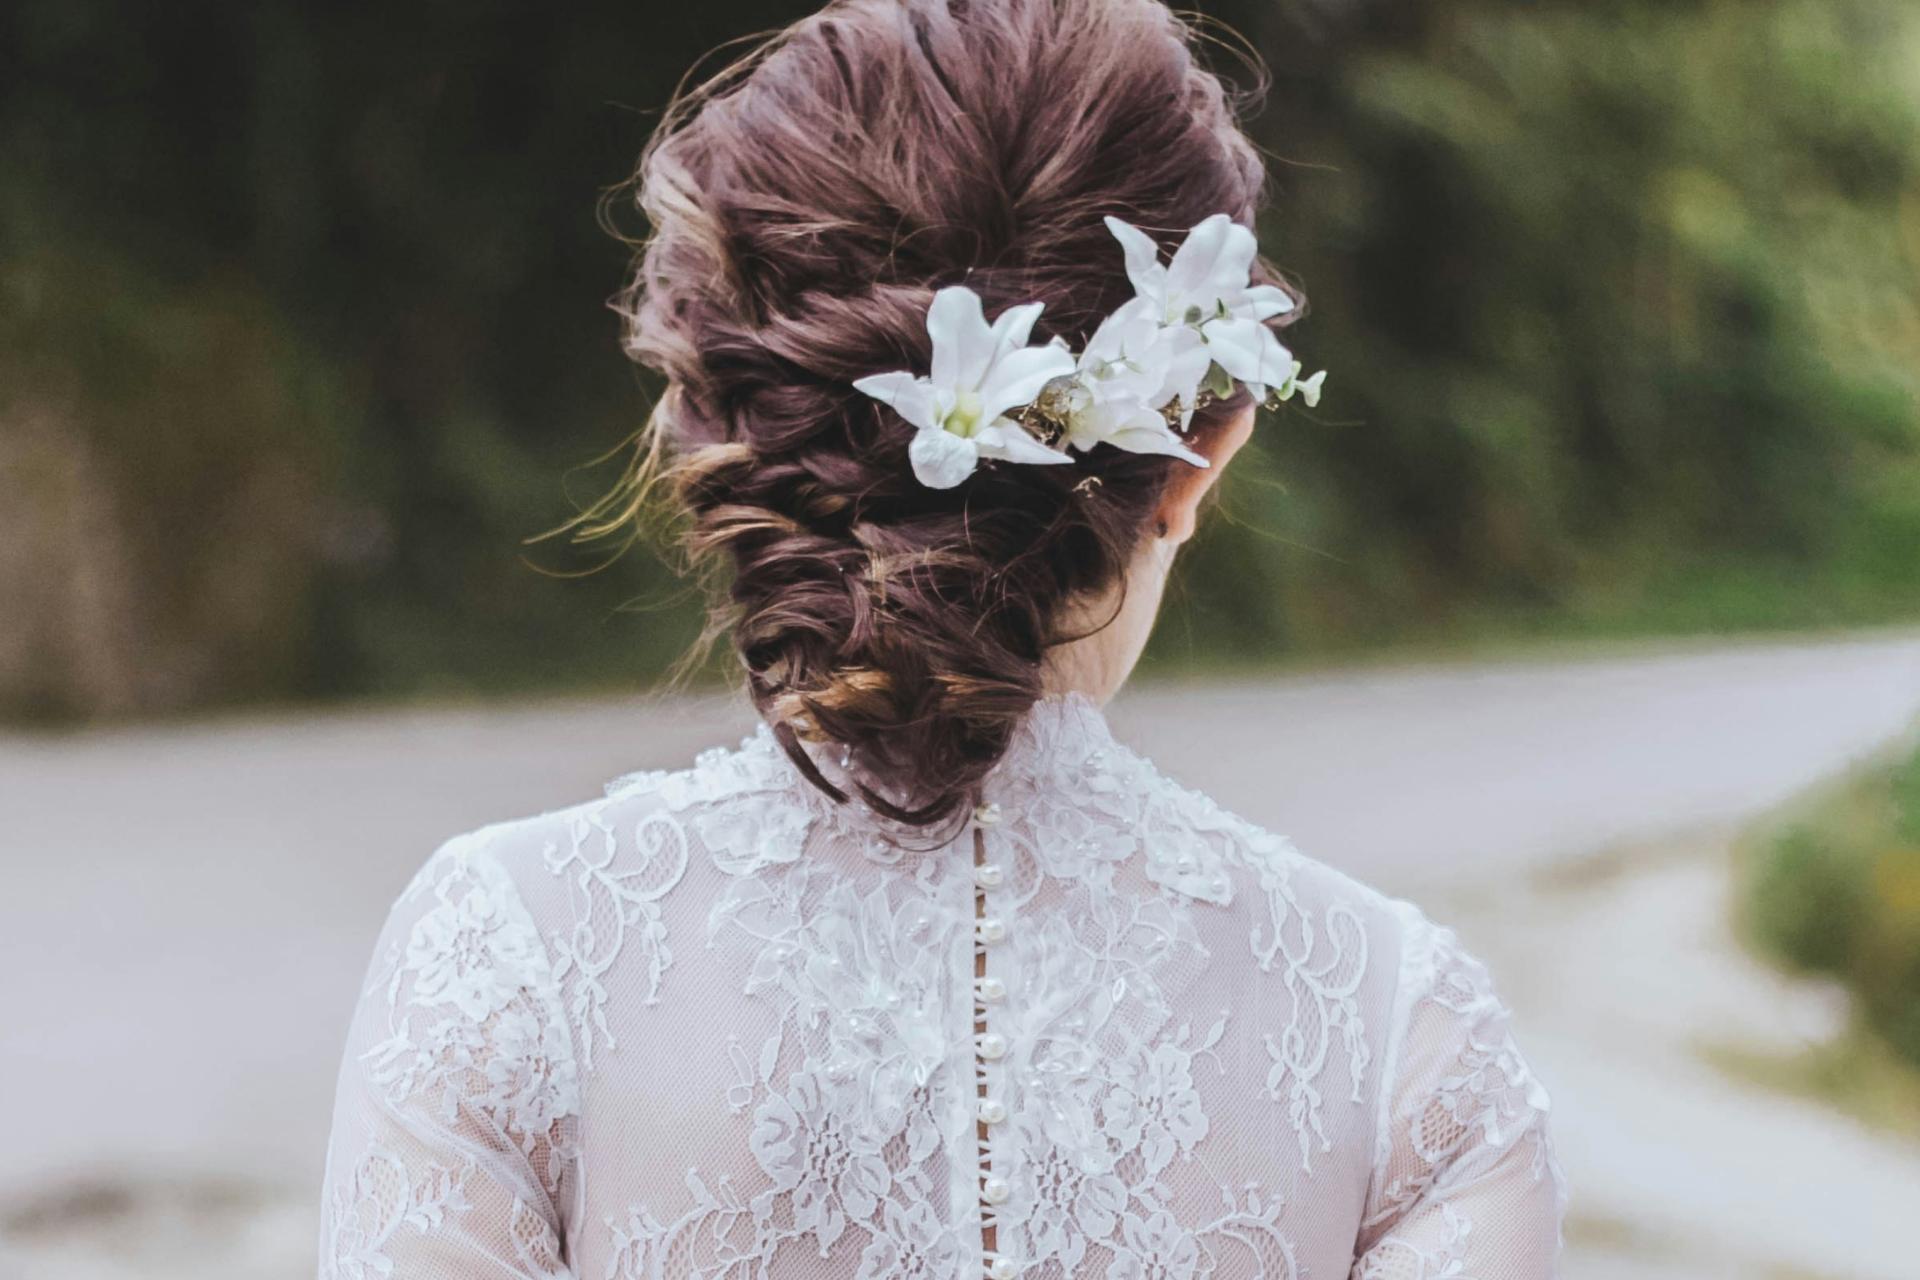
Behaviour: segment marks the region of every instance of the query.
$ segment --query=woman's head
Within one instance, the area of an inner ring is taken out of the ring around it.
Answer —
[[[921,485],[907,461],[913,428],[851,384],[881,370],[928,367],[927,306],[937,288],[963,282],[983,298],[988,316],[1027,300],[1046,304],[1033,336],[1080,343],[1133,292],[1104,216],[1115,215],[1168,243],[1214,212],[1250,225],[1264,178],[1259,157],[1236,125],[1220,82],[1194,59],[1191,32],[1156,0],[846,0],[806,20],[677,105],[643,159],[638,184],[652,231],[625,302],[631,354],[668,378],[651,429],[688,516],[688,545],[729,569],[719,616],[729,625],[756,705],[784,738],[839,743],[881,807],[933,821],[969,799],[1033,704],[1064,671],[1129,667],[1143,635],[1141,591],[1156,599],[1170,550],[1213,473],[1173,459],[1098,447],[1067,466],[985,465],[952,490]],[[1224,463],[1252,410],[1244,391],[1197,414],[1190,439]]]

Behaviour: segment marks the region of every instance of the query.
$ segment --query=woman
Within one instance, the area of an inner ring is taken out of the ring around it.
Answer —
[[[460,836],[436,852],[398,902],[378,946],[343,1066],[329,1165],[320,1269],[325,1276],[862,1277],[1543,1277],[1554,1269],[1562,1201],[1541,1092],[1516,1050],[1485,971],[1439,927],[1170,782],[1109,736],[1100,711],[1143,647],[1176,549],[1264,403],[1318,393],[1274,332],[1298,307],[1256,259],[1251,231],[1263,170],[1183,25],[1155,0],[847,0],[800,24],[676,108],[642,162],[639,195],[654,228],[626,301],[632,354],[668,380],[625,516],[666,468],[696,550],[723,568],[721,608],[763,728],[681,772],[628,777],[588,804]]]

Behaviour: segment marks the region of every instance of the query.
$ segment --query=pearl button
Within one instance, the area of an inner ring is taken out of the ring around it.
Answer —
[[[982,941],[990,943],[995,943],[1004,939],[1006,935],[1006,927],[1003,921],[997,918],[987,918],[980,921],[978,927],[978,934]]]
[[[1002,813],[1000,807],[997,803],[987,803],[976,807],[974,814],[975,820],[982,826],[990,827],[996,825],[1001,821]]]
[[[998,1060],[1006,1053],[1008,1045],[1005,1037],[997,1033],[988,1032],[978,1037],[978,1050],[981,1057],[988,1060]]]
[[[1005,1120],[1007,1116],[1006,1106],[997,1099],[990,1098],[981,1100],[979,1106],[979,1117],[982,1122],[990,1125],[999,1123]]]
[[[988,1273],[992,1280],[1012,1280],[1017,1273],[1017,1267],[1013,1260],[1004,1256],[995,1256],[989,1265]]]
[[[1005,998],[1006,992],[1005,986],[1001,979],[993,977],[979,979],[977,985],[979,995],[982,1000],[989,1003],[997,1002]]]
[[[982,887],[990,888],[999,886],[1003,879],[1003,872],[1001,867],[994,863],[985,863],[975,866],[975,882]]]
[[[1010,1197],[1010,1186],[1004,1179],[997,1177],[988,1177],[982,1185],[982,1193],[985,1200],[992,1204],[1002,1204]]]

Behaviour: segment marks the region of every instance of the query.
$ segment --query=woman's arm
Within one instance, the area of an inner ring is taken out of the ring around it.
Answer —
[[[1548,1133],[1549,1100],[1513,1041],[1508,1016],[1483,965],[1461,950],[1452,933],[1411,912],[1396,1013],[1397,1033],[1385,1061],[1380,1132],[1373,1181],[1356,1251],[1353,1280],[1417,1280],[1470,1275],[1482,1280],[1541,1280],[1556,1274],[1566,1193]]]
[[[579,1087],[569,1034],[542,938],[508,876],[485,851],[482,833],[443,845],[395,904],[376,947],[343,1057],[327,1160],[319,1266],[322,1279],[439,1280],[474,1277],[567,1278],[561,1205],[572,1181]]]

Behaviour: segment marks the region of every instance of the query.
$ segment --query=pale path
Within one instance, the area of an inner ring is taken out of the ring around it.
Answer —
[[[1839,1034],[1847,1016],[1844,992],[1824,984],[1787,979],[1754,962],[1732,938],[1728,843],[1708,838],[1651,846],[1586,867],[1578,875],[1480,892],[1447,891],[1432,904],[1490,964],[1512,1003],[1528,1055],[1553,1094],[1555,1141],[1573,1187],[1566,1280],[1908,1280],[1917,1274],[1909,1225],[1920,1200],[1920,1144],[1863,1125],[1817,1100],[1777,1092],[1713,1065],[1716,1050],[1790,1061]]]
[[[0,1020],[0,1089],[17,1101],[0,1161],[0,1199],[69,1176],[221,1176],[299,1189],[314,1187],[344,1019],[387,903],[440,839],[478,824],[587,799],[618,772],[675,764],[746,729],[747,714],[726,700],[631,700],[517,708],[369,712],[57,737],[0,737],[0,931],[7,1017]],[[1444,667],[1294,676],[1237,684],[1160,685],[1129,694],[1113,712],[1117,730],[1171,772],[1363,879],[1424,899],[1507,868],[1537,867],[1668,832],[1723,824],[1765,807],[1906,729],[1920,707],[1920,637],[1904,636],[1560,663]]]
[[[1293,837],[1303,850],[1391,890],[1415,892],[1503,868],[1587,855],[1620,842],[1723,823],[1761,810],[1911,727],[1920,711],[1920,637],[1907,635],[1827,644],[1736,647],[1624,660],[1431,668],[1299,677],[1244,685],[1163,686],[1127,699],[1113,716],[1118,731],[1176,776],[1200,784],[1223,804]]]

